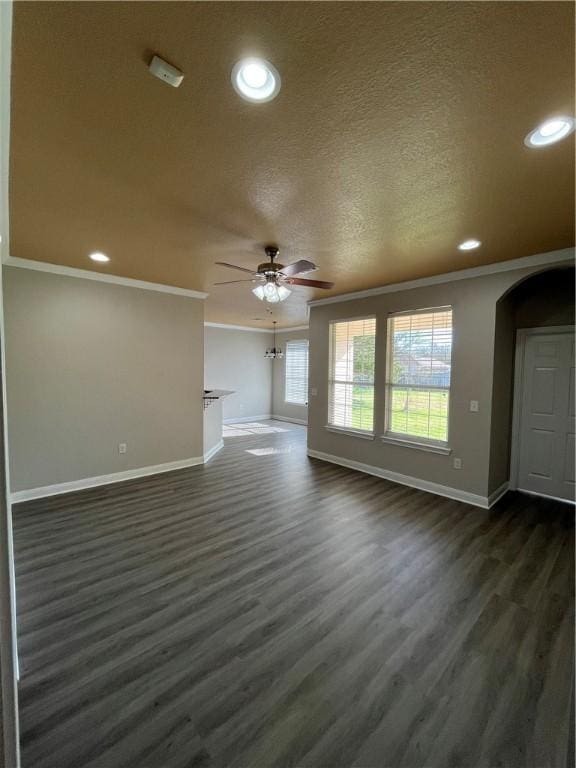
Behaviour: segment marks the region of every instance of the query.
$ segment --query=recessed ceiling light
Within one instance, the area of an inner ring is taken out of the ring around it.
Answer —
[[[246,100],[253,102],[266,102],[272,100],[278,94],[281,84],[281,78],[275,67],[265,60],[257,58],[246,58],[237,62],[233,68],[231,77],[233,86],[237,93]]]
[[[110,261],[109,257],[103,253],[99,252],[95,252],[91,254],[90,255],[90,259],[96,262],[104,263]]]
[[[481,244],[480,240],[472,239],[464,241],[458,245],[458,249],[462,251],[466,251],[471,250],[478,248]]]
[[[574,130],[575,122],[573,118],[569,117],[556,117],[546,121],[526,136],[524,142],[528,147],[538,148],[552,144],[566,137]]]

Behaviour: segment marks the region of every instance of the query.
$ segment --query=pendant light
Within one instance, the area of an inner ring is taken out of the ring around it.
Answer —
[[[283,358],[283,352],[280,348],[276,346],[276,327],[277,321],[273,321],[274,330],[273,341],[273,347],[266,350],[264,357],[268,359],[279,359]]]

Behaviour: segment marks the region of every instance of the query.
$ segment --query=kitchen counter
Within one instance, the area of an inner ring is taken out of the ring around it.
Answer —
[[[210,405],[234,393],[234,391],[219,389],[214,389],[210,390],[204,390],[203,398],[204,404],[204,410]]]

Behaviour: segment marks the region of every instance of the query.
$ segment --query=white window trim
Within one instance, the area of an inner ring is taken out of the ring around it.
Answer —
[[[331,371],[330,362],[332,358],[332,326],[339,323],[345,323],[366,320],[374,320],[375,324],[375,355],[374,364],[376,364],[376,354],[378,334],[378,317],[374,314],[364,315],[330,320],[328,324],[329,332],[329,355],[327,397],[328,410],[327,415],[329,417],[330,405],[331,388],[333,384],[353,384],[353,382],[336,380],[330,379]],[[374,431],[375,425],[374,421],[376,401],[376,377],[372,384],[373,394],[373,403],[374,407],[373,416],[373,426],[371,430],[365,430],[343,427],[336,425],[330,424],[328,417],[325,427],[328,431],[339,433],[371,440],[376,436]]]
[[[402,434],[396,433],[388,432],[380,436],[380,440],[384,443],[405,447],[422,451],[446,455],[450,455],[452,451],[448,444],[440,441],[429,441],[424,439],[416,440],[409,437],[405,438]]]
[[[325,430],[339,434],[343,434],[363,439],[371,440],[375,440],[375,435],[373,431],[368,431],[342,427],[336,426],[329,424],[325,424]]]
[[[441,305],[431,307],[398,311],[386,313],[388,318],[421,314],[429,314],[435,312],[440,312],[449,310],[453,311],[453,305]]]
[[[451,396],[453,380],[452,355],[452,349],[450,360],[450,387],[414,385],[404,387],[411,389],[420,389],[427,391],[435,389],[448,392],[448,411],[447,416],[446,441],[437,441],[404,433],[396,433],[388,429],[391,419],[390,415],[392,398],[391,394],[393,386],[398,386],[389,381],[389,376],[392,369],[392,345],[390,341],[390,320],[396,317],[406,315],[426,314],[450,310],[452,314],[452,329],[453,327],[454,309],[451,304],[442,306],[388,313],[386,327],[386,369],[384,434],[380,437],[382,441],[422,450],[449,455],[452,450],[449,446],[451,419]]]
[[[287,355],[288,345],[292,343],[303,343],[305,342],[308,348],[308,375],[309,373],[309,339],[291,339],[286,341],[286,354],[284,358],[284,403],[287,404],[303,408],[307,408],[309,404],[309,400],[308,396],[305,403],[292,401],[287,399],[286,390],[287,368]],[[306,383],[306,391],[308,394],[308,380]]]

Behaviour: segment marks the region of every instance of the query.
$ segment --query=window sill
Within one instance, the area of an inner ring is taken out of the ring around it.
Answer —
[[[331,425],[325,425],[325,429],[332,432],[339,434],[343,434],[364,439],[370,440],[374,440],[375,436],[373,432],[367,432],[353,429],[349,428],[344,428]]]
[[[298,403],[291,401],[285,400],[284,403],[285,405],[296,406],[304,408],[308,408],[308,403]]]
[[[452,449],[447,445],[437,444],[430,442],[420,442],[415,440],[407,439],[390,435],[382,435],[380,438],[382,442],[403,447],[434,453],[445,455],[451,455]]]

